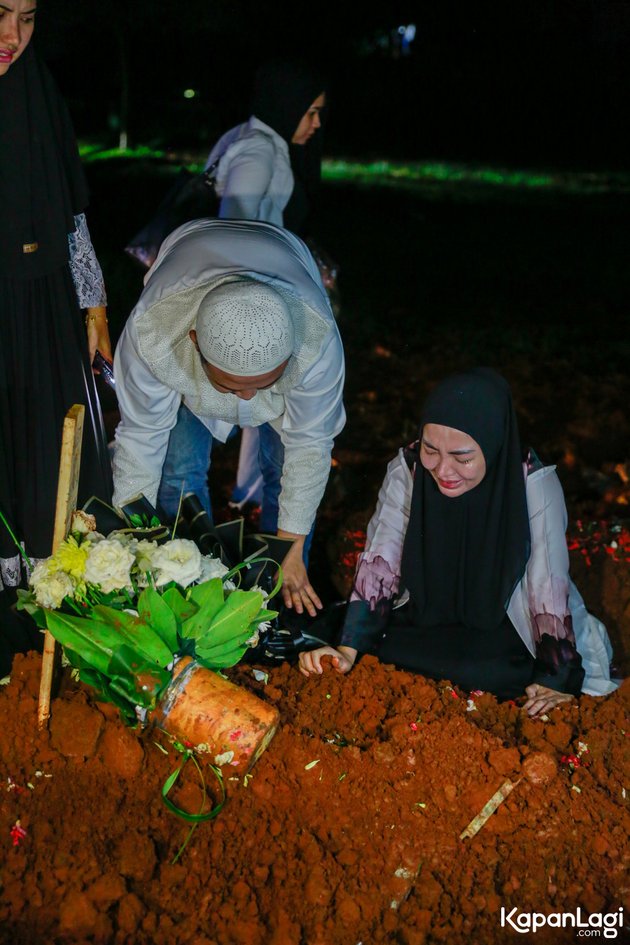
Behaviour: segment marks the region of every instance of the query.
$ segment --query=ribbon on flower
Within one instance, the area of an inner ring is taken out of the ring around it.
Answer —
[[[209,811],[203,812],[206,796],[206,785],[204,775],[195,755],[194,747],[191,743],[174,741],[172,746],[183,755],[177,768],[169,775],[161,789],[161,797],[166,807],[175,815],[192,824],[191,828],[184,842],[171,862],[173,866],[179,860],[190,840],[198,824],[214,819],[220,812],[225,804],[226,796],[225,788],[222,774],[219,768],[211,764],[209,766],[218,781],[221,791],[221,800]],[[202,793],[202,801],[200,811],[196,814],[189,813],[176,805],[168,796],[178,780],[188,761],[192,761],[200,777]]]
[[[249,560],[246,560],[231,568],[222,578],[223,581],[229,580],[242,570],[248,570],[257,564],[264,563],[271,563],[277,565],[277,578],[274,588],[267,594],[267,599],[272,599],[279,591],[283,582],[283,575],[282,568],[275,559],[268,557],[257,557]]]

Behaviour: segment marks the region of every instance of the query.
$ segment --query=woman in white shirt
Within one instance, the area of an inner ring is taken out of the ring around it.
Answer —
[[[274,61],[262,66],[257,75],[251,115],[248,121],[231,129],[222,136],[210,152],[206,167],[217,165],[215,187],[220,199],[219,217],[225,219],[246,219],[262,221],[285,227],[303,236],[314,184],[319,176],[319,152],[313,139],[320,128],[326,97],[323,78],[300,62]],[[314,162],[305,161],[301,149],[309,153],[317,151]]]

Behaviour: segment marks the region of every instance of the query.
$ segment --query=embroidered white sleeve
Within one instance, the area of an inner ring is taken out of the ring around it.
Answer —
[[[341,431],[345,423],[345,412],[343,404],[343,385],[345,373],[342,347],[338,334],[331,332],[318,358],[302,377],[298,386],[285,394],[285,411],[281,418],[281,437],[285,452],[279,500],[278,528],[296,534],[308,534],[321,501],[330,471],[331,454],[334,439]]]
[[[134,320],[130,319],[125,326],[115,352],[114,369],[117,396],[121,418],[115,434],[116,447],[113,462],[114,493],[113,504],[118,508],[141,491],[152,504],[156,502],[163,464],[168,445],[170,431],[175,425],[182,396],[160,382],[152,373],[138,352]]]
[[[107,300],[102,272],[94,250],[87,225],[85,214],[81,213],[74,217],[76,230],[68,236],[70,256],[70,267],[80,308],[86,308],[107,305]]]

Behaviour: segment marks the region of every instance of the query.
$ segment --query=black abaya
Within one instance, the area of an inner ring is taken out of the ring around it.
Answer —
[[[46,557],[51,551],[63,417],[74,402],[86,405],[79,502],[94,494],[107,501],[111,495],[111,479],[101,415],[88,356],[86,335],[69,266],[68,234],[74,229],[74,215],[83,210],[87,193],[67,111],[49,75],[30,47],[0,81],[0,200],[7,211],[0,226],[0,485],[0,509],[31,558]],[[18,584],[23,577],[15,543],[0,521],[0,587]]]

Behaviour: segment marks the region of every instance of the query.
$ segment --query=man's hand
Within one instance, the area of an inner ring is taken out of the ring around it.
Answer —
[[[322,608],[322,603],[310,582],[303,560],[304,535],[297,535],[278,530],[278,537],[294,539],[293,544],[282,562],[282,571],[283,575],[282,594],[285,606],[290,609],[295,608],[296,612],[301,615],[305,608],[311,617],[316,616],[317,610]]]
[[[538,684],[533,684],[527,687],[525,691],[528,698],[523,707],[528,713],[532,717],[540,716],[563,702],[571,701],[575,698],[571,694],[560,692]]]
[[[356,659],[357,650],[349,647],[341,646],[336,649],[330,646],[326,646],[307,652],[299,653],[299,670],[307,677],[313,673],[322,675],[324,668],[321,661],[323,657],[330,656],[332,667],[341,674],[345,674],[350,671]]]

